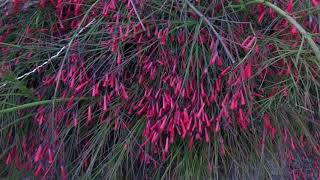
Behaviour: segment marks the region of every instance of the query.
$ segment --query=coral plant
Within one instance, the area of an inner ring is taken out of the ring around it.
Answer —
[[[320,149],[319,118],[320,18],[320,0],[272,0],[224,0],[218,1],[190,0],[41,0],[37,1],[12,0],[1,3],[0,34],[0,84],[0,158],[0,172],[2,176],[32,176],[45,179],[64,179],[93,178],[157,179],[172,178],[177,179],[238,178],[272,178],[276,176],[295,179],[316,179],[320,177],[319,157]]]

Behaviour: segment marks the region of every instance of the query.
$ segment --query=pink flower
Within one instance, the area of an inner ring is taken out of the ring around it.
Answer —
[[[91,105],[89,106],[88,107],[87,120],[87,125],[91,122],[92,118],[92,109]]]
[[[78,121],[77,117],[74,117],[73,120],[73,126],[76,128],[78,125]]]
[[[119,49],[118,48],[117,59],[117,64],[120,65],[121,63],[121,54]]]
[[[42,170],[42,164],[39,164],[34,173],[36,175],[34,176],[39,176]]]
[[[41,145],[40,145],[37,150],[34,158],[34,161],[37,162],[41,159],[42,147]]]
[[[259,13],[258,18],[257,19],[260,24],[261,24],[265,15],[265,9],[263,4],[258,4],[258,8],[257,6]]]
[[[124,86],[125,85],[121,84],[122,95],[123,99],[128,100],[129,98],[129,96],[128,96]]]
[[[213,56],[210,62],[210,65],[214,65],[216,62],[218,58],[218,54],[216,51],[213,55]]]
[[[290,13],[292,12],[293,4],[293,0],[289,0],[289,2],[287,8],[287,12]]]
[[[51,150],[49,147],[48,152],[48,163],[51,164],[53,163],[53,155]]]
[[[311,0],[312,6],[315,7],[319,6],[320,2],[320,0]]]
[[[165,116],[162,118],[162,122],[160,126],[160,131],[163,131],[165,127],[167,118],[167,116]]]
[[[248,36],[243,42],[241,45],[242,48],[246,51],[248,51],[251,47],[256,39],[256,37]]]
[[[167,136],[165,146],[165,151],[164,149],[165,153],[167,153],[169,152],[169,138]]]
[[[62,180],[66,180],[67,179],[67,175],[64,167],[62,166],[60,166],[60,168],[61,176]]]
[[[40,0],[39,3],[40,7],[43,8],[45,7],[46,0]]]
[[[12,153],[10,152],[7,157],[6,161],[6,165],[11,165],[12,161]]]

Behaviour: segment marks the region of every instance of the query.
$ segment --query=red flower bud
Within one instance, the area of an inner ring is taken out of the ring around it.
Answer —
[[[62,180],[66,180],[67,179],[67,175],[64,167],[62,166],[60,166],[60,168],[61,176]]]
[[[243,42],[241,45],[242,48],[246,51],[248,51],[251,47],[256,39],[256,37],[248,36]]]
[[[320,0],[311,0],[313,8],[314,7],[316,7],[320,5]]]
[[[289,2],[287,8],[287,12],[290,13],[292,12],[293,4],[293,0],[289,0]]]
[[[53,163],[53,155],[51,150],[49,147],[48,152],[48,163],[51,164]]]
[[[39,176],[42,170],[42,164],[39,164],[34,173],[36,175],[34,176]]]
[[[165,146],[165,153],[168,153],[169,151],[169,138],[167,136]]]
[[[42,147],[42,145],[40,145],[37,150],[34,158],[34,161],[37,162],[41,159]]]
[[[92,118],[92,109],[91,105],[89,106],[88,107],[87,120],[87,125],[91,122]]]

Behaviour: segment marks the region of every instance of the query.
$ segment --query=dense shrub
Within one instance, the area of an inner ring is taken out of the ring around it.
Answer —
[[[42,0],[38,2],[13,0],[4,4],[0,24],[0,57],[1,61],[0,116],[0,152],[3,162],[2,166],[4,176],[27,174],[45,179],[104,178],[176,178],[205,179],[209,177],[237,178],[270,178],[277,175],[287,178],[315,179],[320,177],[319,160],[319,92],[320,44],[319,0],[288,1],[238,0],[231,1],[119,0],[102,1],[80,0]]]

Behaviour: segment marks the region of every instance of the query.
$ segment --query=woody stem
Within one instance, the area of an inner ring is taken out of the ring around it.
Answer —
[[[294,26],[295,26],[302,36],[306,38],[308,43],[311,47],[318,61],[320,61],[320,51],[317,45],[312,38],[312,36],[292,17],[287,13],[277,6],[270,2],[263,0],[255,0],[248,3],[249,4],[254,4],[261,3],[275,11],[276,13],[280,15],[286,19]]]

